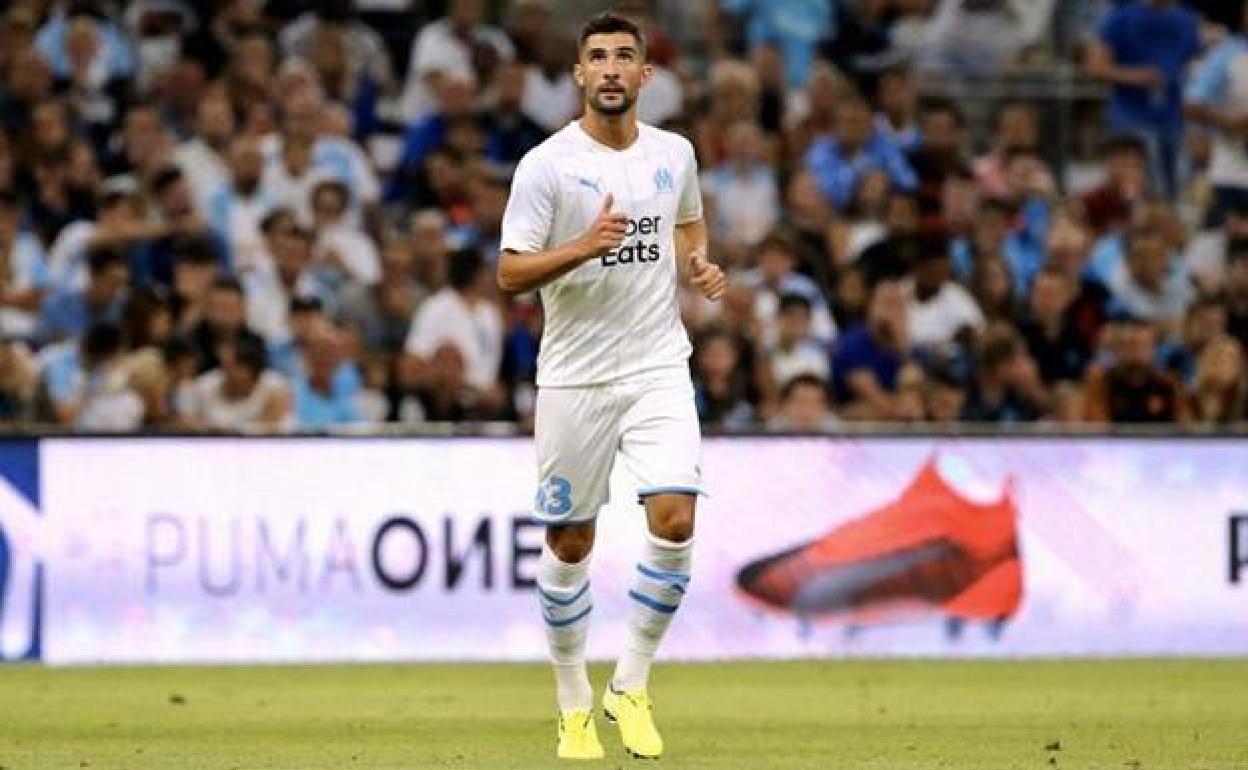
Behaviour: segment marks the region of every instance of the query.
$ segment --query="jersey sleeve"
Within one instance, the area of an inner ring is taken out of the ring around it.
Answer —
[[[522,159],[514,174],[509,198],[503,217],[500,247],[503,251],[533,252],[545,249],[554,224],[556,188],[552,181],[549,166],[530,155]]]
[[[684,167],[681,182],[676,223],[680,225],[691,223],[701,219],[703,215],[703,209],[696,158],[692,145],[687,140],[682,142],[682,148],[684,156]]]

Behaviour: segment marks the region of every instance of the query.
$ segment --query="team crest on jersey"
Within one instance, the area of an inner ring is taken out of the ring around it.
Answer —
[[[674,189],[674,181],[671,172],[665,167],[661,167],[655,172],[654,179],[657,193],[671,193]]]

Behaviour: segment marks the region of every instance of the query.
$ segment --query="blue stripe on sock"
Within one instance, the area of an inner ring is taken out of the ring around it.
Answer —
[[[637,566],[638,571],[647,578],[662,582],[671,582],[676,584],[681,587],[686,586],[690,580],[690,575],[686,573],[658,570],[651,568],[639,563]]]
[[[570,606],[583,596],[590,587],[588,580],[583,586],[572,598],[565,600],[560,599],[550,595],[539,587],[537,589],[539,594],[543,599],[551,604],[562,607]]]
[[[552,627],[564,627],[575,623],[583,619],[590,614],[593,608],[591,605],[572,618],[560,620],[554,620],[544,613],[544,619],[547,624]]]
[[[630,591],[629,596],[636,601],[654,611],[666,614],[671,614],[676,612],[677,606],[662,603],[635,591]]]

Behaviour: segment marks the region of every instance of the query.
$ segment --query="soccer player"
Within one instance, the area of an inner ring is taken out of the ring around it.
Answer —
[[[664,746],[652,718],[647,682],[652,660],[688,586],[696,496],[701,492],[700,437],[688,364],[691,346],[678,311],[678,284],[682,276],[712,301],[719,298],[726,284],[722,271],[707,259],[707,238],[693,148],[683,137],[637,122],[635,102],[651,75],[642,34],[630,20],[608,13],[594,17],[580,31],[574,76],[584,95],[584,114],[526,155],[517,168],[503,224],[497,282],[506,293],[540,289],[546,317],[538,368],[535,430],[539,472],[535,516],[549,526],[536,580],[555,675],[559,716],[557,756],[573,760],[603,757],[592,716],[593,696],[583,653],[592,607],[588,570],[598,510],[608,501],[608,481],[617,453],[640,483],[637,494],[646,511],[648,538],[632,578],[629,638],[602,701],[606,716],[618,725],[625,748],[635,756],[658,758]]]

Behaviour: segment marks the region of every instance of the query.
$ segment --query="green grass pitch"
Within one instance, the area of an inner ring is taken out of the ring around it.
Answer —
[[[7,770],[322,770],[508,769],[653,767],[714,769],[957,770],[1242,770],[1248,767],[1248,661],[1136,661],[1023,662],[845,661],[658,666],[652,688],[668,754],[658,763],[624,759],[614,727],[599,718],[598,727],[609,757],[602,762],[562,763],[553,757],[554,727],[550,675],[541,665],[437,665],[332,667],[146,668],[49,669],[29,666],[0,666],[0,766]],[[596,666],[593,679],[600,687],[608,669]]]

